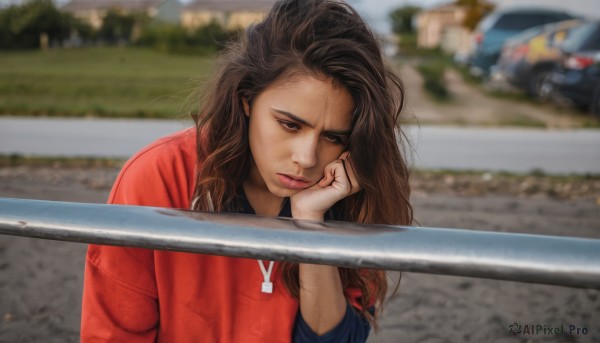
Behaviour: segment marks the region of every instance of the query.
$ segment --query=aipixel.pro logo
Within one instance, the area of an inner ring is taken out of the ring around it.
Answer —
[[[542,324],[525,324],[521,325],[520,323],[514,322],[509,325],[509,333],[516,336],[517,335],[587,335],[589,331],[587,327],[581,327],[572,324],[567,326],[563,324],[559,326],[554,326]]]

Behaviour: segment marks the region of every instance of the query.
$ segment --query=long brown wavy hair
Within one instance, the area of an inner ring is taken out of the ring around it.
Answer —
[[[251,154],[249,147],[247,123],[243,108],[242,99],[252,100],[269,86],[292,74],[301,74],[328,78],[347,89],[355,102],[352,131],[347,145],[362,191],[343,199],[335,205],[335,212],[340,213],[344,221],[375,224],[411,225],[413,220],[412,208],[409,202],[408,168],[399,147],[404,138],[399,125],[399,118],[404,99],[404,90],[401,81],[384,61],[378,41],[357,12],[344,2],[332,0],[281,0],[275,4],[262,22],[248,28],[238,40],[229,44],[220,57],[215,73],[202,95],[200,113],[194,117],[197,127],[197,142],[198,160],[201,165],[197,173],[192,209],[206,211],[228,211],[236,206],[236,192],[249,174]],[[361,289],[361,313],[374,324],[388,289],[385,271],[340,268],[340,275],[344,288],[351,287]],[[293,297],[299,298],[298,264],[284,261],[278,268],[286,288]],[[367,310],[374,302],[379,311],[373,316]]]

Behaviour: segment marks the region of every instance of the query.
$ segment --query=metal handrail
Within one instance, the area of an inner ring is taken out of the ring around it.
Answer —
[[[0,198],[0,234],[76,242],[124,246],[262,259],[333,265],[345,267],[368,268],[507,280],[600,289],[600,239],[594,239],[436,228],[406,227],[383,225],[361,225],[352,223],[307,221],[284,218],[267,218],[249,215],[197,212],[149,207],[59,202]]]

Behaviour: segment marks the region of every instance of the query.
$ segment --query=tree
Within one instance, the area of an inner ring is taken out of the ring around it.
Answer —
[[[76,32],[79,37],[80,38],[85,41],[89,41],[95,39],[97,33],[91,25],[87,22],[77,18],[69,14],[70,20],[70,26],[72,31]]]
[[[456,0],[456,4],[467,8],[467,13],[462,25],[472,31],[476,27],[480,20],[484,17],[489,13],[495,9],[495,5],[484,0]]]
[[[213,20],[209,23],[205,25],[198,27],[193,34],[194,44],[218,51],[223,49],[226,44],[230,39],[236,35],[236,31],[228,31],[217,22]]]
[[[135,43],[140,46],[149,46],[163,52],[205,55],[213,54],[225,47],[229,40],[237,36],[239,32],[235,30],[227,30],[216,21],[212,21],[193,30],[189,30],[178,24],[177,25],[168,23],[155,21],[150,23],[142,28],[139,40]]]
[[[1,10],[0,11],[0,47],[5,48],[21,49],[40,48],[40,36],[47,35],[49,41],[62,41],[70,35],[72,19],[69,15],[58,10],[50,0],[34,0],[21,5],[13,5]]]
[[[421,8],[416,6],[412,6],[408,6],[400,7],[391,12],[389,15],[392,25],[392,31],[398,35],[408,33],[413,33],[414,29],[412,24],[415,14],[421,11]]]
[[[103,19],[103,21],[98,33],[99,38],[111,43],[116,43],[122,41],[130,42],[131,36],[136,21],[134,15],[122,13],[118,8],[113,8],[108,10]]]

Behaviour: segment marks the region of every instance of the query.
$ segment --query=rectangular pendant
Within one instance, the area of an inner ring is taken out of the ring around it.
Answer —
[[[271,294],[273,290],[273,284],[270,282],[264,282],[263,281],[261,290],[263,293],[267,293]]]

